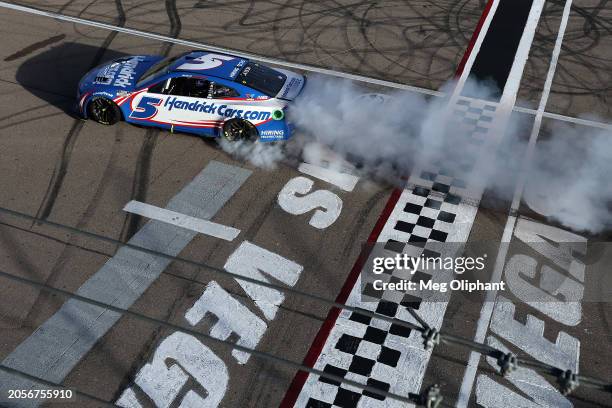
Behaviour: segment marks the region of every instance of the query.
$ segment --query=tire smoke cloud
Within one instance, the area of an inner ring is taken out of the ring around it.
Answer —
[[[326,152],[331,151],[355,167],[361,176],[385,181],[402,188],[415,166],[439,169],[456,176],[502,200],[512,200],[520,171],[527,171],[525,188],[522,195],[523,201],[531,210],[570,229],[598,233],[612,227],[612,183],[609,178],[612,173],[612,132],[599,129],[545,120],[530,165],[525,164],[526,149],[533,123],[533,115],[513,114],[502,130],[493,135],[495,142],[473,143],[472,133],[459,128],[451,119],[447,98],[425,96],[417,93],[400,91],[387,94],[370,93],[351,81],[312,75],[303,93],[290,105],[287,117],[298,128],[298,134],[285,146],[221,145],[225,150],[263,168],[274,168],[280,160],[293,162],[306,157],[312,163],[323,162],[333,167]],[[498,91],[488,83],[468,82],[469,94],[471,98],[484,99]],[[440,91],[450,94],[455,84],[449,81]],[[469,162],[475,160],[479,164],[467,172]],[[346,163],[336,167],[346,169]]]

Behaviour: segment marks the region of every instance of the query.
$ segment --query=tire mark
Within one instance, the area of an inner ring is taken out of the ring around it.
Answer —
[[[612,111],[610,103],[612,96],[611,76],[609,68],[612,63],[609,53],[605,47],[612,39],[612,23],[610,19],[610,8],[608,0],[602,0],[586,7],[576,3],[572,5],[569,24],[566,32],[551,92],[550,109],[555,112],[572,116],[588,112],[600,116],[609,117]],[[547,50],[552,47],[556,38],[557,21],[565,2],[557,0],[550,0],[543,14],[550,22],[550,26],[537,34],[531,51],[545,60]],[[542,90],[542,79],[548,66],[538,63],[538,58],[529,59],[526,80],[522,82],[523,91],[530,102],[537,99]]]
[[[75,0],[71,0],[67,2],[59,9],[58,13],[62,13],[75,2]]]
[[[20,58],[56,42],[63,40],[67,36],[64,34],[59,34],[61,35],[54,36],[42,41],[37,42],[25,47],[19,51],[6,57],[3,61],[8,62],[13,61]]]
[[[74,146],[79,134],[83,127],[85,122],[79,119],[75,119],[63,143],[60,159],[55,168],[42,204],[37,213],[37,217],[46,219],[50,214],[66,174]],[[57,307],[64,302],[60,299],[56,299],[44,293],[40,293],[32,305],[24,321],[25,326],[32,325],[39,311]],[[93,211],[92,206],[96,205],[98,198],[105,186],[105,180],[114,156],[118,156],[118,152],[113,151],[101,182],[87,208],[76,224],[77,228],[82,228]],[[46,284],[53,285],[58,278],[60,271],[70,257],[72,247],[68,246],[62,250],[45,280]],[[117,33],[112,31],[106,38],[101,48],[99,48],[91,66],[97,65]],[[115,0],[118,16],[118,21],[122,24],[126,23],[121,0]],[[82,12],[92,5],[92,1]],[[121,140],[116,138],[115,145]]]
[[[0,222],[0,226],[5,227],[24,233],[30,234],[40,238],[54,242],[63,245],[88,252],[89,253],[106,257],[111,258],[114,254],[110,252],[106,252],[87,247],[76,243],[69,239],[62,239],[57,237],[50,234],[45,233],[36,231],[16,225],[1,221]]]
[[[159,135],[159,130],[155,129],[147,129],[144,138],[143,142],[139,151],[134,172],[130,197],[129,201],[133,200],[145,202],[148,188],[152,155]],[[127,213],[125,217],[120,237],[121,242],[127,242],[137,232],[142,216],[131,213]]]
[[[160,130],[151,128],[146,131],[138,156],[133,180],[130,200],[145,202],[149,183],[152,155],[157,142]],[[176,0],[165,0],[165,6],[170,24],[169,37],[177,38],[181,31],[182,25],[176,6]],[[127,242],[138,230],[142,217],[136,214],[128,213],[125,218],[120,237],[121,242]],[[168,56],[174,44],[166,42],[162,46],[159,53],[166,58]]]
[[[57,113],[44,114],[34,117],[29,117],[26,119],[10,123],[9,124],[0,126],[0,130],[5,130],[26,123],[32,123],[39,120],[46,119],[57,116],[63,115],[63,112],[55,112]]]
[[[359,0],[339,1],[324,0],[313,2],[282,0],[257,1],[251,0],[238,0],[222,1],[208,0],[182,3],[178,11],[202,17],[182,24],[183,31],[193,39],[221,46],[236,48],[236,43],[230,39],[238,37],[242,38],[239,49],[282,58],[295,62],[310,63],[324,59],[322,66],[386,79],[390,76],[398,81],[429,88],[437,88],[451,76],[471,35],[474,22],[479,18],[484,0],[461,0],[425,1],[393,0],[376,2]],[[161,11],[158,2],[142,1],[130,16],[131,24],[145,30],[161,33],[168,31],[157,16]],[[351,46],[340,48],[346,37],[350,38]],[[92,13],[93,18],[100,21],[105,15]]]
[[[79,119],[75,119],[69,131],[64,140],[62,147],[62,152],[53,172],[46,191],[36,215],[36,218],[47,219],[52,211],[66,174],[76,140],[84,125],[83,121]],[[108,48],[118,33],[113,30],[106,38],[94,57],[90,68],[93,68],[99,64]],[[118,16],[116,24],[121,27],[125,25],[125,14],[120,0],[115,0],[115,4]],[[87,9],[85,8],[79,13],[79,17]]]

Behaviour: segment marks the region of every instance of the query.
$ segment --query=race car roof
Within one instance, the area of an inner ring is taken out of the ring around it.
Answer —
[[[242,58],[224,54],[201,51],[193,51],[183,56],[175,61],[170,68],[170,71],[183,71],[209,75],[225,79],[229,79],[233,80],[238,74],[241,68],[245,66],[248,60]]]

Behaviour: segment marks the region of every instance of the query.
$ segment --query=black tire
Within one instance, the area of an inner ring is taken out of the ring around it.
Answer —
[[[94,98],[89,102],[87,110],[88,112],[88,117],[97,122],[106,125],[113,125],[121,120],[121,112],[118,106],[112,101],[105,98]]]
[[[222,136],[227,140],[231,142],[235,142],[241,140],[253,140],[257,138],[258,134],[257,129],[254,125],[247,121],[240,119],[236,118],[232,118],[225,122],[222,131]]]

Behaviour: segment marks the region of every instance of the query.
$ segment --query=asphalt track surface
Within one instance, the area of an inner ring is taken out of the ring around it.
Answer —
[[[290,180],[303,175],[296,161],[288,160],[267,171],[224,153],[213,141],[122,124],[111,128],[77,120],[72,114],[75,86],[83,72],[100,62],[130,53],[176,54],[185,47],[10,10],[2,9],[2,62],[0,74],[0,153],[0,206],[60,224],[130,243],[145,229],[156,231],[164,226],[122,210],[132,199],[164,208],[193,184],[202,196],[183,195],[171,209],[241,230],[239,238],[229,243],[200,233],[161,247],[185,258],[221,269],[245,240],[286,259],[275,263],[300,274],[293,288],[333,300],[339,295],[362,248],[393,196],[394,186],[383,182],[360,180],[350,192],[314,177],[314,189],[329,190],[343,200],[340,215],[328,228],[315,228],[309,224],[313,212],[295,216],[279,206],[279,194]],[[19,2],[37,8],[159,34],[434,90],[454,76],[487,4],[475,1],[403,3],[335,2],[125,2]],[[304,360],[328,315],[329,305],[288,293],[273,319],[266,318],[236,281],[215,271],[172,261],[128,307],[135,312],[207,333],[216,322],[207,318],[192,328],[184,318],[213,279],[257,315],[267,326],[256,349],[300,363]],[[545,111],[607,123],[610,118],[611,7],[606,4],[574,1]],[[120,258],[119,245],[6,214],[0,216],[0,270],[73,293],[100,271],[110,258]],[[135,380],[174,331],[127,315],[114,322],[111,315],[107,329],[80,358],[72,358],[74,365],[55,369],[56,383],[114,403],[130,388],[143,406],[155,406]],[[220,406],[278,407],[294,380],[296,368],[252,356],[246,364],[238,364],[230,349],[202,340],[227,366],[229,381]],[[65,304],[66,299],[4,278],[0,287],[0,358],[9,357]],[[610,321],[612,314],[608,303],[583,303],[581,324],[569,328],[539,314],[546,324],[542,338],[554,343],[561,330],[580,340],[580,373],[606,379],[612,378]],[[538,109],[565,2],[547,2],[540,18],[523,76],[518,80],[518,105]],[[470,352],[443,344],[436,348],[422,373],[422,385],[441,384],[447,403],[458,404]],[[500,242],[505,231],[510,203],[485,192],[469,232],[469,242]],[[441,322],[443,330],[473,339],[484,303],[453,297]],[[169,400],[174,408],[192,390],[210,398],[221,386],[211,381],[207,390],[193,373]],[[581,388],[568,400],[577,407],[611,406],[610,395]],[[513,214],[548,225],[552,224],[524,202]],[[33,364],[54,352],[55,343],[39,345],[29,360]],[[486,386],[479,395],[474,384],[467,406],[485,405]],[[494,369],[481,359],[479,371],[511,388],[511,382],[494,376]],[[548,135],[558,121],[544,117],[540,133]],[[532,312],[525,304],[517,304],[519,322]],[[101,406],[81,396],[75,406]],[[12,367],[26,367],[27,357],[12,361]],[[591,240],[605,240],[610,234],[605,231]],[[185,362],[171,356],[166,366],[176,361],[185,368]],[[551,406],[546,392],[539,403]],[[183,234],[164,230],[161,237]],[[521,389],[524,396],[534,391]],[[529,125],[535,116],[527,114]]]

